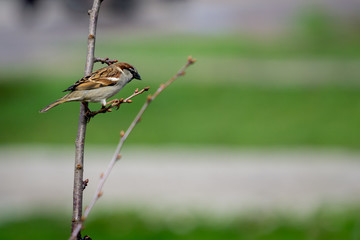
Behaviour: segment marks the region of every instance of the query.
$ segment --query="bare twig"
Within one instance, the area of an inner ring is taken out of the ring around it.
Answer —
[[[196,62],[196,59],[195,59],[190,56],[189,55],[187,63],[180,69],[176,75],[175,75],[169,80],[164,84],[161,84],[160,86],[154,94],[154,95],[147,100],[150,101],[154,100],[157,96],[158,95],[167,87],[172,83],[179,77],[185,75],[185,70],[192,64]]]
[[[104,58],[101,58],[97,57],[95,58],[94,59],[94,63],[99,62],[103,63],[102,64],[106,63],[104,64],[110,65],[115,63],[119,61],[115,59],[114,60],[110,60],[108,57]]]
[[[72,225],[71,229],[72,233],[73,233],[75,228],[81,223],[82,211],[82,206],[84,185],[83,180],[84,146],[86,130],[87,122],[86,111],[87,107],[87,103],[81,103],[80,106],[78,129],[77,136],[75,144],[75,160],[74,177],[73,200],[73,208]],[[92,8],[89,12],[90,17],[89,22],[89,26],[88,45],[86,62],[85,71],[85,76],[89,75],[92,71],[94,62],[95,40],[96,32],[96,28],[99,11],[102,0],[94,0]],[[78,230],[75,234],[72,234],[71,240],[81,239],[81,234]]]
[[[131,99],[136,96],[142,94],[144,92],[149,90],[151,88],[149,87],[145,87],[145,88],[139,91],[139,89],[136,89],[132,95],[131,95],[127,98],[122,101],[123,102],[127,103],[131,103],[132,101]]]
[[[104,107],[102,108],[97,111],[91,111],[87,112],[88,123],[90,120],[90,119],[100,113],[112,112],[112,108],[120,109],[119,108],[122,103],[132,103],[132,101],[131,99],[136,96],[141,94],[150,89],[150,87],[145,87],[145,88],[139,91],[137,88],[134,92],[134,93],[127,98],[126,99],[120,98],[122,99],[115,99],[110,101],[105,104],[110,106]]]
[[[77,235],[83,226],[84,222],[97,201],[103,194],[102,190],[105,182],[109,176],[115,164],[121,157],[120,152],[124,143],[129,135],[132,131],[141,118],[141,117],[149,105],[159,94],[179,77],[184,75],[186,70],[191,64],[195,63],[196,60],[189,56],[187,63],[181,68],[177,74],[176,74],[169,80],[165,84],[161,84],[157,91],[153,95],[149,95],[146,101],[130,125],[126,132],[121,131],[120,135],[121,137],[119,143],[111,161],[110,162],[104,173],[100,174],[100,180],[96,191],[89,205],[85,208],[82,220],[76,227],[72,233],[72,237]]]

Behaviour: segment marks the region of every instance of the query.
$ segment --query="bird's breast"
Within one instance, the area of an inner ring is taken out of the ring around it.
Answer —
[[[113,96],[121,90],[122,86],[117,84],[116,85],[98,88],[99,89],[86,90],[84,91],[88,91],[84,94],[84,101],[93,102],[100,102],[105,99],[107,99]]]

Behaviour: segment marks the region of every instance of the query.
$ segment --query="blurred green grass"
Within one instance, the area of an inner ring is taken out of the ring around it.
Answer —
[[[130,56],[155,57],[157,60],[165,57],[177,57],[186,56],[190,54],[204,58],[211,57],[209,58],[217,57],[221,59],[225,57],[230,58],[265,59],[292,59],[296,58],[347,59],[358,59],[360,55],[360,47],[357,43],[360,37],[354,33],[350,36],[344,35],[344,33],[340,36],[336,35],[331,38],[327,36],[315,36],[307,34],[302,34],[297,32],[280,38],[256,38],[243,35],[186,35],[180,34],[176,35],[164,35],[160,37],[148,36],[147,37],[141,36],[138,37],[134,36],[117,38],[113,36],[104,36],[102,41],[97,42],[97,51],[112,56],[120,46],[119,41],[121,41],[121,45],[125,45],[125,47],[121,47],[121,55],[132,58]]]
[[[310,240],[314,239],[321,240],[360,239],[360,227],[359,210],[347,208],[340,211],[327,210],[318,212],[306,217],[301,217],[270,213],[254,214],[239,214],[234,217],[218,217],[205,214],[188,214],[184,216],[149,215],[144,214],[138,211],[126,211],[122,212],[114,211],[107,213],[98,214],[87,221],[83,235],[88,235],[94,239],[164,239],[182,239],[191,240],[195,239],[260,240],[284,239],[299,240]],[[69,235],[70,220],[61,214],[37,215],[19,220],[5,222],[0,225],[0,238],[8,240],[27,239],[67,239]]]
[[[189,76],[187,80],[181,79],[160,95],[158,99],[152,103],[139,124],[129,139],[130,143],[153,144],[211,144],[241,147],[274,146],[310,146],[356,148],[360,148],[360,130],[358,126],[360,119],[360,90],[356,88],[344,87],[322,87],[302,88],[280,87],[276,88],[258,87],[243,85],[206,85],[192,81]],[[3,113],[0,121],[1,143],[71,143],[75,140],[78,117],[79,103],[66,103],[44,114],[38,113],[39,109],[61,96],[60,90],[67,86],[59,82],[50,83],[44,82],[26,82],[20,85],[13,81],[0,84],[0,106]],[[88,128],[87,143],[113,144],[118,141],[120,129],[126,129],[147,97],[145,94],[134,99],[134,103],[121,106],[120,110],[98,116],[90,122]],[[132,88],[128,86],[121,96],[127,96],[136,87],[143,86],[141,82],[136,82]],[[99,104],[90,104],[91,109],[100,108]]]
[[[108,36],[104,39],[98,39],[97,55],[117,58],[114,53],[121,53],[121,58],[135,65],[142,75],[143,81],[134,81],[116,96],[125,97],[131,94],[134,89],[150,86],[153,93],[160,83],[164,82],[182,66],[190,53],[200,60],[188,69],[186,76],[180,79],[162,93],[150,107],[129,139],[129,143],[145,144],[222,145],[237,147],[295,147],[299,146],[322,147],[335,147],[356,149],[360,148],[360,130],[357,125],[360,120],[360,89],[356,85],[344,83],[349,80],[340,72],[335,75],[336,82],[326,82],[311,84],[291,84],[292,79],[288,79],[289,84],[274,83],[267,74],[261,75],[261,82],[256,79],[260,76],[244,75],[239,71],[243,59],[284,59],[284,62],[300,59],[308,60],[330,58],[340,61],[352,61],[360,57],[360,47],[351,40],[347,40],[349,44],[340,44],[336,41],[319,47],[319,51],[315,52],[306,47],[309,43],[290,41],[271,42],[252,41],[242,36],[191,36],[131,37],[115,41],[116,37]],[[44,114],[37,113],[40,109],[63,95],[62,91],[81,77],[83,62],[64,61],[64,69],[72,63],[68,70],[47,68],[45,62],[40,66],[42,71],[5,71],[0,82],[0,105],[2,112],[0,120],[1,144],[35,143],[72,144],[76,136],[79,103],[66,103]],[[134,103],[121,106],[119,111],[98,116],[89,123],[86,143],[103,144],[117,144],[120,130],[126,129],[146,98],[145,94],[134,99]],[[66,49],[76,55],[83,43],[75,43]],[[91,109],[98,109],[100,104],[90,104]]]

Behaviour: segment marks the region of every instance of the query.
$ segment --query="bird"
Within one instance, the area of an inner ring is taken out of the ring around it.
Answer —
[[[40,111],[40,113],[46,112],[52,108],[66,102],[78,101],[85,102],[90,102],[92,103],[101,102],[103,109],[106,105],[106,99],[110,98],[116,94],[128,83],[134,79],[142,80],[136,68],[129,64],[124,62],[118,62],[105,67],[101,68],[82,78],[66,89],[63,92],[69,91],[69,93],[52,103],[51,103]]]

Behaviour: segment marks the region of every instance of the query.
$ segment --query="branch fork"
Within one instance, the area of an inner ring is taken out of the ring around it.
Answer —
[[[121,104],[126,103],[132,103],[132,101],[131,99],[149,90],[150,88],[151,87],[146,87],[140,90],[137,88],[132,95],[124,99],[123,98],[119,99],[115,99],[110,101],[105,104],[110,106],[104,106],[100,109],[97,111],[91,111],[86,105],[87,109],[86,113],[87,121],[89,122],[91,118],[92,118],[97,115],[97,114],[102,113],[112,112],[112,108],[116,108],[117,111],[119,109]]]
[[[75,154],[74,181],[73,196],[73,210],[70,240],[91,240],[89,236],[81,237],[81,230],[88,215],[97,201],[103,193],[102,189],[104,184],[115,164],[121,157],[120,152],[125,141],[134,128],[149,105],[158,95],[162,91],[176,79],[180,76],[183,76],[187,67],[194,63],[195,59],[189,57],[186,65],[173,77],[166,83],[160,86],[158,90],[151,96],[149,95],[146,101],[133,121],[125,132],[122,131],[120,141],[113,157],[101,178],[97,189],[89,206],[84,209],[84,214],[82,209],[83,203],[83,192],[89,180],[83,180],[84,149],[86,129],[89,118],[87,112],[90,111],[88,107],[88,103],[83,102],[80,106],[78,129],[75,145],[76,150]],[[99,11],[102,0],[93,0],[93,7],[88,11],[89,17],[89,30],[85,71],[85,76],[91,74],[95,62],[100,62],[104,64],[110,65],[118,61],[107,58],[95,58],[94,55],[95,50],[96,28]],[[125,103],[130,103],[132,98],[150,89],[145,87],[142,91],[136,90],[132,95],[125,99],[115,100],[109,102],[110,105],[92,116],[92,117],[99,113],[108,111],[115,107],[119,108],[120,104]]]
[[[151,102],[165,89],[179,77],[184,75],[187,68],[191,65],[197,61],[191,57],[188,57],[187,63],[181,68],[177,74],[176,74],[169,80],[165,84],[161,84],[157,91],[152,95],[148,95],[147,99],[142,107],[132,122],[129,127],[124,133],[123,129],[120,133],[120,140],[117,147],[112,159],[109,164],[104,173],[101,173],[100,178],[96,192],[95,192],[91,201],[89,205],[84,209],[84,213],[81,218],[81,220],[76,226],[73,230],[70,240],[75,239],[75,238],[84,226],[84,223],[95,204],[103,194],[103,187],[113,168],[116,163],[121,157],[120,153],[123,145],[127,138],[130,134],[134,128],[139,122],[143,114]],[[150,88],[146,88],[140,91],[135,90],[134,94],[121,102],[129,101],[133,97],[142,93],[143,92],[148,90]]]

